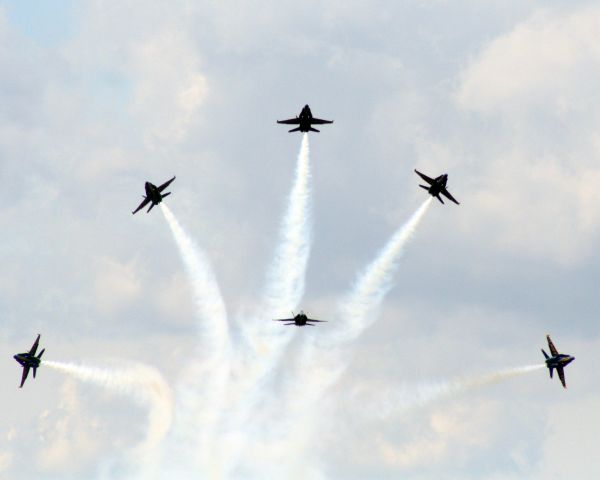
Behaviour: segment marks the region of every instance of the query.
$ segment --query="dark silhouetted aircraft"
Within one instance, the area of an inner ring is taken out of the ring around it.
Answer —
[[[288,131],[291,132],[307,132],[311,131],[316,132],[320,132],[311,125],[328,124],[334,123],[332,121],[314,118],[308,105],[305,105],[301,111],[299,116],[292,119],[277,121],[278,124],[299,125],[297,128],[294,128]]]
[[[550,378],[554,377],[553,376],[553,370],[556,369],[561,382],[564,388],[566,388],[566,385],[564,372],[564,368],[576,358],[566,354],[560,354],[557,350],[552,341],[549,335],[547,335],[547,340],[551,355],[550,357],[542,348],[542,352],[546,360],[545,361],[550,373]]]
[[[315,326],[312,322],[327,322],[322,320],[310,319],[302,310],[300,313],[294,316],[292,312],[293,318],[285,319],[276,319],[272,321],[285,322],[284,325],[295,325],[301,327],[307,325],[311,326]]]
[[[163,194],[162,192],[174,181],[176,177],[174,177],[158,187],[153,184],[149,182],[146,182],[145,185],[146,196],[143,196],[144,200],[142,202],[133,213],[134,214],[145,207],[148,203],[152,202],[147,212],[148,214],[156,204],[157,205],[162,202],[163,198],[171,194],[170,192]]]
[[[33,376],[35,379],[37,369],[41,362],[41,358],[45,350],[44,348],[37,357],[36,352],[38,347],[40,338],[40,334],[39,333],[34,343],[29,352],[16,354],[12,357],[23,367],[22,379],[21,380],[20,388],[22,388],[26,380],[28,375],[31,368],[33,369]]]
[[[435,197],[443,204],[445,204],[439,194],[441,194],[459,206],[459,202],[450,194],[446,188],[448,177],[447,173],[440,176],[434,179],[433,179],[423,174],[415,169],[415,172],[425,181],[429,184],[428,186],[422,185],[418,185],[422,188],[428,191],[429,194]]]

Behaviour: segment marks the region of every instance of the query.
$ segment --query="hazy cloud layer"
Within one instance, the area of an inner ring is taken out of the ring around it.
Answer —
[[[425,200],[413,167],[432,175],[449,172],[450,190],[462,206],[433,204],[407,249],[378,319],[349,349],[350,365],[323,402],[317,442],[300,463],[285,446],[269,445],[280,433],[244,453],[259,460],[248,476],[302,474],[314,478],[495,479],[596,478],[594,439],[600,427],[595,353],[600,349],[597,284],[600,261],[595,248],[600,236],[600,117],[596,108],[600,53],[595,33],[600,25],[600,10],[592,2],[374,2],[158,2],[93,0],[58,4],[51,13],[9,1],[0,5],[0,173],[3,179],[0,220],[4,228],[0,282],[0,373],[6,384],[0,418],[0,478],[131,478],[136,469],[128,448],[144,439],[145,411],[133,402],[44,368],[19,391],[19,370],[11,355],[28,348],[39,331],[48,359],[74,362],[123,357],[156,367],[175,390],[182,365],[197,346],[193,297],[167,226],[159,211],[133,216],[146,180],[161,182],[177,174],[168,206],[209,256],[230,313],[251,307],[263,288],[264,272],[272,254],[301,139],[274,123],[297,113],[308,102],[316,115],[336,120],[311,137],[313,244],[302,308],[320,318],[332,318],[343,293],[389,236]],[[545,333],[552,333],[558,347],[578,358],[567,370],[567,392],[542,371],[378,419],[348,397],[357,387],[374,395],[388,386],[410,386],[540,362]],[[284,358],[293,360],[302,350],[306,336],[317,336],[324,326],[296,331]],[[267,402],[248,431],[279,413],[277,402]],[[287,368],[282,367],[268,385],[274,393],[286,392]],[[160,478],[158,457],[140,477]]]

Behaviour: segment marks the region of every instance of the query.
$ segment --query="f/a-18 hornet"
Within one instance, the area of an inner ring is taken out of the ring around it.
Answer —
[[[292,119],[277,121],[278,124],[300,125],[298,127],[293,129],[289,130],[290,133],[299,131],[302,132],[320,132],[311,125],[330,124],[334,122],[332,121],[320,119],[313,117],[309,106],[305,105],[301,111],[299,116]]]
[[[40,338],[40,334],[39,333],[34,343],[29,352],[21,353],[14,355],[13,357],[23,368],[22,377],[21,381],[20,388],[22,388],[28,376],[30,369],[33,369],[33,376],[35,379],[37,369],[41,362],[41,358],[45,350],[44,348],[36,357],[36,352],[38,347]]]
[[[441,175],[434,179],[427,176],[420,172],[415,169],[415,173],[417,173],[423,180],[430,185],[418,185],[422,188],[428,191],[428,193],[439,200],[443,205],[444,203],[440,195],[441,194],[453,202],[459,205],[459,203],[448,191],[446,187],[448,178],[448,175],[446,174]]]
[[[276,319],[272,321],[284,322],[288,322],[283,325],[295,325],[301,327],[307,325],[312,326],[316,326],[312,322],[317,322],[319,323],[327,321],[311,319],[302,311],[300,313],[288,319]]]
[[[152,202],[147,212],[148,214],[154,206],[159,204],[167,196],[171,194],[171,192],[165,193],[161,193],[175,180],[175,176],[169,180],[158,187],[148,181],[145,183],[145,187],[146,195],[142,197],[145,199],[142,202],[132,213],[134,214],[145,207],[148,203]]]
[[[553,370],[556,369],[561,382],[564,388],[566,388],[566,385],[564,372],[564,368],[576,358],[566,354],[560,354],[557,350],[552,341],[549,335],[547,335],[547,340],[551,355],[550,357],[542,348],[542,352],[546,360],[545,361],[546,365],[549,369],[550,377],[551,379],[553,376]]]

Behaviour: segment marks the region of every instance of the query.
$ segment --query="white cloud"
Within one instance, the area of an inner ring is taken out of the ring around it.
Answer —
[[[134,261],[124,264],[110,258],[103,258],[97,262],[96,271],[96,277],[94,283],[94,289],[95,301],[99,309],[106,314],[114,314],[120,309],[130,303],[142,293],[142,285],[136,265]]]
[[[487,45],[473,64],[466,69],[458,95],[458,100],[463,107],[483,111],[525,109],[537,106],[553,111],[557,114],[575,108],[586,108],[588,96],[593,93],[600,77],[600,47],[597,41],[597,33],[600,28],[600,8],[593,6],[571,13],[572,8],[556,11],[550,10],[537,14]]]
[[[487,238],[498,250],[571,267],[589,259],[600,234],[600,216],[595,206],[600,200],[596,185],[600,177],[598,139],[600,116],[590,99],[594,97],[600,77],[600,50],[594,34],[600,26],[600,7],[585,7],[576,11],[548,10],[534,15],[507,33],[490,42],[461,74],[456,100],[463,113],[476,112],[475,120],[466,123],[473,129],[471,144],[480,147],[483,151],[481,160],[475,167],[474,187],[469,200],[486,226]],[[475,223],[470,222],[469,233],[474,234]]]

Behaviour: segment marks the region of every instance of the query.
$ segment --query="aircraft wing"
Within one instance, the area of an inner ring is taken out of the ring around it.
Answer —
[[[549,335],[547,335],[547,339],[549,348],[552,356],[554,356],[558,355],[558,352],[551,339]]]
[[[145,207],[150,201],[151,200],[147,197],[144,197],[144,199],[142,202],[132,213],[133,214],[137,213],[137,212]]]
[[[23,369],[22,377],[20,387],[18,388],[22,388],[27,378],[30,368],[29,366],[24,366]]]
[[[430,184],[430,185],[434,183],[434,179],[431,178],[423,174],[417,170],[415,169],[414,171],[425,181]]]
[[[275,319],[272,321],[287,322],[294,322],[294,319]]]
[[[30,355],[35,356],[39,343],[40,338],[40,334],[39,333],[36,339],[29,352]]]
[[[449,193],[447,189],[443,189],[441,192],[441,194],[458,205],[460,205],[460,203]]]
[[[280,124],[300,124],[300,119],[298,118],[292,118],[294,119],[282,120],[283,121],[278,120],[277,123]]]
[[[157,188],[159,192],[161,192],[165,190],[175,179],[176,178],[175,176],[169,180],[161,185]]]
[[[565,378],[564,371],[563,367],[556,367],[557,372],[561,382],[564,388],[567,388]]]
[[[315,118],[313,117],[310,121],[311,124],[330,124],[334,122],[332,121]]]
[[[327,321],[312,319],[307,319],[307,322],[327,322]]]

